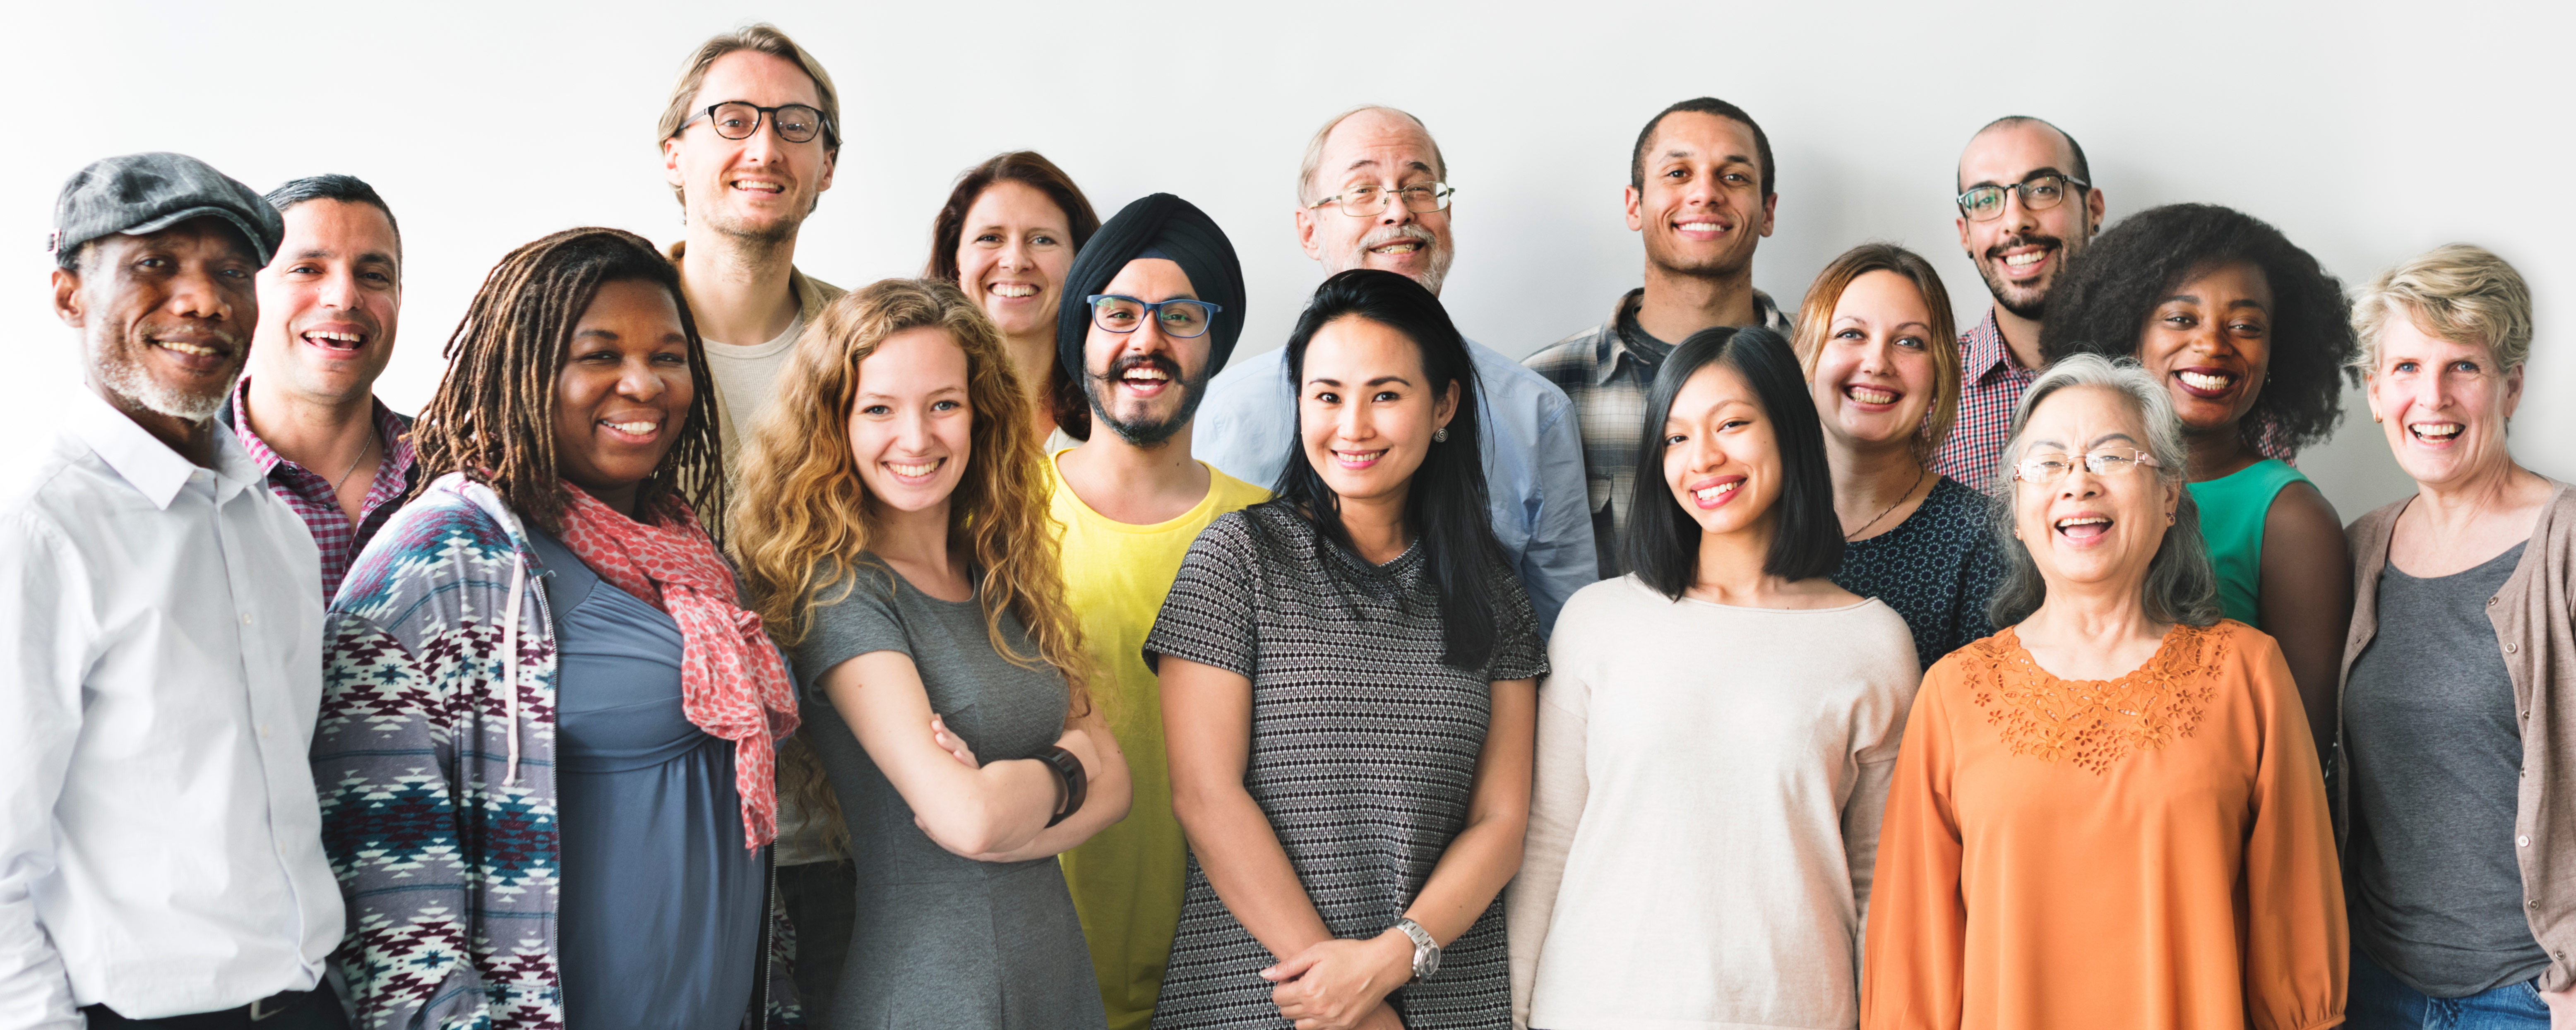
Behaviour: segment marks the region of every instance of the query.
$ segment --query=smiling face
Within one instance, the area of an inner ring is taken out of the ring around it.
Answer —
[[[2140,334],[2138,358],[2169,389],[2185,431],[2196,435],[2236,431],[2237,425],[2258,399],[2268,368],[2274,298],[2263,271],[2250,261],[2235,261],[2206,268],[2190,275],[2155,306]]]
[[[2089,189],[2078,195],[2072,193],[2053,207],[2035,212],[2025,208],[2018,191],[2007,194],[2003,214],[1989,221],[1955,218],[1963,247],[1999,305],[2021,318],[2036,320],[2043,316],[2045,300],[2063,265],[2083,249],[2097,231],[2104,209],[2100,192]],[[1995,126],[1973,138],[1961,157],[1957,178],[1961,191],[1980,186],[2016,186],[2040,174],[2074,175],[2074,154],[2064,136],[2050,126],[2032,121]]]
[[[969,397],[969,365],[965,351],[945,329],[925,325],[888,336],[858,366],[848,426],[854,460],[871,505],[907,513],[945,510],[970,461],[974,416]]]
[[[2469,481],[2512,465],[2507,446],[2506,422],[2518,407],[2524,381],[2523,368],[2502,371],[2491,350],[2482,343],[2460,343],[2427,334],[2403,308],[2390,312],[2380,335],[2377,363],[2366,380],[2370,412],[2380,420],[2398,465],[2417,482],[2435,486]]]
[[[1415,213],[1390,199],[1374,217],[1354,217],[1332,204],[1319,209],[1300,207],[1295,217],[1300,241],[1308,256],[1322,262],[1327,276],[1355,268],[1374,268],[1406,275],[1437,295],[1454,256],[1449,210]],[[1310,192],[1317,201],[1369,185],[1385,192],[1438,181],[1442,173],[1436,148],[1427,132],[1413,119],[1391,110],[1367,109],[1353,114],[1336,124],[1324,143]]]
[[[2165,535],[2183,487],[2142,465],[2097,476],[2083,466],[2083,455],[2104,452],[2128,457],[2145,452],[2149,435],[2137,410],[2119,392],[2106,387],[2070,386],[2049,394],[2027,420],[2019,452],[2005,456],[2010,462],[2050,456],[2067,458],[2073,469],[2055,482],[2013,481],[2014,529],[2053,594],[2061,585],[2112,584],[2138,590]]]
[[[1129,332],[1113,332],[1089,321],[1085,348],[1086,388],[1097,416],[1125,442],[1138,447],[1157,447],[1188,424],[1204,394],[1211,372],[1207,367],[1213,329],[1191,338],[1174,338],[1162,332],[1160,311]],[[1197,298],[1187,275],[1176,262],[1159,257],[1132,260],[1100,292],[1152,303],[1175,298]],[[1219,312],[1215,318],[1235,317],[1234,312]]]
[[[1854,277],[1837,301],[1810,380],[1811,393],[1827,433],[1850,443],[1873,445],[1915,438],[1936,396],[1937,371],[1930,351],[1931,314],[1914,282],[1893,271],[1877,270]]]
[[[1713,361],[1694,372],[1676,393],[1663,428],[1665,448],[1662,473],[1675,501],[1706,534],[1769,531],[1784,477],[1774,425],[1744,375],[1722,361]]]
[[[722,138],[704,117],[664,142],[666,181],[682,190],[688,220],[729,236],[772,243],[790,240],[831,182],[837,156],[826,149],[825,133],[805,143],[789,143],[775,132],[773,115],[763,115],[758,129],[742,141]],[[692,103],[692,115],[702,114],[710,105],[738,101],[764,107],[795,103],[820,108],[819,92],[812,78],[792,63],[759,51],[737,50],[712,62]]]
[[[284,385],[288,391],[326,405],[366,397],[391,356],[400,302],[398,243],[390,218],[371,204],[316,198],[283,211],[285,234],[274,259],[256,277],[261,317],[251,358],[255,376]]]
[[[677,303],[669,290],[655,283],[629,280],[603,283],[577,323],[555,385],[553,431],[558,476],[632,517],[637,487],[657,469],[679,438],[696,391]]]
[[[1418,343],[1391,326],[1355,316],[1343,316],[1316,329],[1304,355],[1299,401],[1301,443],[1308,463],[1345,504],[1376,502],[1401,506],[1411,479],[1434,446],[1455,446],[1432,439],[1456,412],[1458,392],[1456,382],[1436,393],[1430,386]]]
[[[1075,252],[1069,217],[1045,193],[1025,183],[1004,178],[983,190],[966,211],[956,258],[961,286],[974,298],[1007,338],[1042,334],[1052,338],[1065,280]]]
[[[214,417],[245,364],[259,311],[254,279],[259,267],[249,241],[227,223],[207,216],[146,235],[115,234],[90,242],[79,274],[53,273],[57,315],[82,333],[89,383],[122,410],[199,423]]]
[[[1733,275],[1748,268],[1760,238],[1772,234],[1775,197],[1765,197],[1753,129],[1733,119],[1688,110],[1664,116],[1643,152],[1643,186],[1624,191],[1628,226],[1641,234],[1649,263],[1674,274],[1710,277]]]

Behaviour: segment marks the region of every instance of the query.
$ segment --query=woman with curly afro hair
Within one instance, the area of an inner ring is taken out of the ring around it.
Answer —
[[[2222,613],[2274,636],[2288,661],[2322,753],[2334,725],[2334,695],[2351,607],[2351,566],[2338,515],[2310,480],[2278,458],[2327,439],[2341,417],[2341,373],[2356,347],[2341,286],[2315,259],[2266,222],[2222,206],[2177,203],[2140,212],[2102,234],[2069,267],[2049,306],[2040,345],[2049,361],[2081,352],[2137,360],[2169,390],[2189,448],[2188,486],[2218,578]]]

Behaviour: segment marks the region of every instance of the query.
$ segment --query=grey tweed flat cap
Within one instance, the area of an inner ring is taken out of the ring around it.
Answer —
[[[282,217],[260,194],[196,158],[167,151],[109,157],[93,162],[67,180],[56,203],[48,251],[65,254],[92,240],[120,233],[149,234],[197,217],[219,217],[235,227],[250,241],[261,266],[267,264],[282,240]]]

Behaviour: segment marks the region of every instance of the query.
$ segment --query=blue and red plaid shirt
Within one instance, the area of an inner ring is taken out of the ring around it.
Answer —
[[[1991,494],[1997,487],[2001,452],[2008,440],[2011,418],[2020,399],[2038,373],[2019,364],[2002,334],[1992,305],[1984,319],[1960,338],[1961,382],[1958,414],[1949,436],[1934,457],[1932,471]],[[2255,436],[2259,454],[2295,465],[2296,450],[2286,445],[2276,427],[2266,420]]]
[[[251,459],[271,491],[305,522],[319,550],[323,595],[327,605],[357,555],[397,509],[413,484],[415,452],[409,434],[409,420],[391,411],[380,399],[371,399],[375,428],[383,445],[358,521],[353,525],[341,508],[332,482],[325,476],[281,457],[259,438],[246,419],[248,375],[238,380],[231,400],[221,415]]]

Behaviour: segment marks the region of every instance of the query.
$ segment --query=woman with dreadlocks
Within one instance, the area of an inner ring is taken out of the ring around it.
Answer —
[[[798,724],[787,672],[696,510],[721,511],[722,476],[707,366],[672,265],[637,235],[597,228],[565,230],[516,249],[490,273],[446,349],[450,369],[414,429],[425,484],[360,557],[333,607],[313,774],[322,787],[326,847],[352,911],[352,936],[338,954],[365,1026],[737,1027],[785,1013],[768,995],[768,846],[775,834],[774,743]]]

